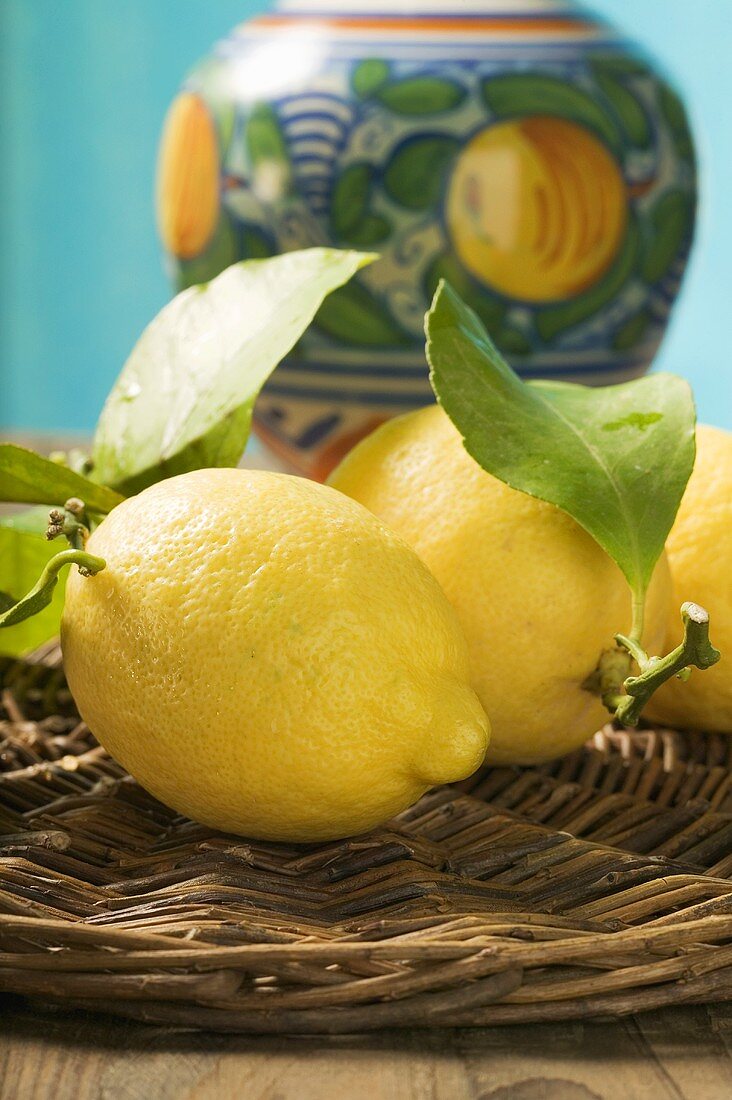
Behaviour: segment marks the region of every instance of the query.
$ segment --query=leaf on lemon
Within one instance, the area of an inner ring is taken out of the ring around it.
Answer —
[[[103,409],[96,431],[93,452],[95,477],[126,492],[136,492],[166,477],[206,466],[235,466],[247,442],[255,399],[268,376],[304,333],[325,297],[376,257],[357,252],[315,248],[265,259],[244,261],[228,268],[208,284],[189,288],[172,300],[150,324],[134,348]]]
[[[52,461],[32,451],[11,443],[0,443],[0,501],[31,504],[46,503],[61,505],[72,496],[83,500],[92,511],[108,513],[122,501],[123,497],[115,491],[89,479],[67,467]]]
[[[484,469],[514,488],[555,505],[578,521],[619,565],[637,599],[642,599],[670,530],[695,460],[695,412],[690,387],[680,377],[657,373],[625,384],[602,388],[547,381],[522,382],[499,354],[478,318],[444,281],[439,287],[426,320],[427,350],[433,388],[439,401],[463,437],[466,449]]]

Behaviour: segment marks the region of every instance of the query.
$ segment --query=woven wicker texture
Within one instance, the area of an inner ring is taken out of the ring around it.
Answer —
[[[39,664],[3,666],[0,739],[0,990],[167,1025],[259,1033],[339,1033],[405,1026],[473,1026],[626,1014],[665,1005],[732,999],[732,738],[653,731],[634,734],[606,730],[582,751],[544,767],[488,769],[461,786],[435,790],[386,828],[365,837],[309,848],[245,841],[213,832],[176,815],[149,796],[97,745],[75,711],[52,651]]]

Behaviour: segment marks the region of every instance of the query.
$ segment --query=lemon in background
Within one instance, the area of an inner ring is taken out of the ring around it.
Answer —
[[[411,544],[438,579],[457,612],[470,648],[473,686],[491,718],[492,734],[487,759],[492,762],[531,764],[556,757],[578,747],[609,719],[601,700],[582,686],[617,633],[630,630],[632,597],[620,569],[582,527],[560,509],[511,488],[484,471],[467,453],[457,430],[438,405],[387,422],[358,445],[332,474],[329,482],[368,507]],[[647,601],[645,644],[655,653],[663,640],[670,581],[665,557],[656,570]]]
[[[700,425],[697,429],[697,454],[695,466],[666,547],[673,581],[673,594],[669,604],[667,651],[673,649],[682,640],[681,605],[688,600],[700,604],[710,613],[710,638],[722,654],[721,662],[703,672],[693,668],[689,682],[668,681],[653,697],[647,709],[647,715],[655,721],[679,727],[732,733],[732,434],[721,429]]]
[[[468,654],[456,618],[437,582],[412,550],[363,507],[330,488],[295,477],[259,471],[200,470],[163,481],[119,505],[90,536],[88,551],[105,559],[107,567],[94,577],[69,576],[62,626],[62,645],[67,679],[83,718],[104,746],[153,794],[175,809],[210,826],[268,840],[312,841],[336,838],[366,830],[409,806],[431,785],[467,777],[483,761],[488,735],[488,720],[468,682]]]

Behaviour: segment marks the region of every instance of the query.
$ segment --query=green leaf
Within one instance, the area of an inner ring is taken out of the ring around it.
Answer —
[[[662,551],[694,463],[695,412],[689,385],[673,375],[656,374],[625,384],[595,389],[574,384],[542,381],[523,383],[500,355],[476,316],[446,283],[441,284],[427,317],[427,353],[436,397],[463,436],[466,449],[483,468],[512,487],[553,504],[574,517],[618,564],[638,601],[642,601],[656,563]]]
[[[490,110],[500,119],[533,115],[550,115],[565,118],[590,128],[614,150],[618,150],[621,143],[617,127],[613,120],[600,104],[583,90],[561,79],[540,74],[518,73],[486,78],[482,85],[483,97]]]
[[[91,510],[106,514],[119,504],[123,498],[120,494],[32,451],[11,443],[0,443],[0,500],[8,502],[62,504],[71,497],[81,498]]]
[[[32,535],[37,538],[41,538],[47,543],[45,534],[49,519],[48,514],[50,509],[53,505],[47,504],[4,515],[0,519],[0,527]],[[49,557],[54,553],[51,543],[49,543]]]
[[[260,260],[245,261],[227,269],[209,284],[184,291],[169,303],[146,329],[131,354],[104,407],[97,428],[92,455],[96,477],[127,492],[135,492],[166,477],[202,467],[237,465],[249,434],[253,404],[264,382],[305,331],[326,296],[374,258],[370,255],[316,248]]]
[[[408,139],[396,151],[387,165],[384,174],[384,185],[389,196],[396,202],[409,209],[424,210],[433,206],[441,199],[444,175],[460,146],[458,139],[444,134],[435,134]]]
[[[385,84],[389,77],[389,65],[381,59],[366,59],[358,64],[353,71],[351,82],[354,92],[359,98],[366,99],[373,95]]]
[[[456,108],[464,101],[466,94],[465,89],[453,81],[426,76],[403,79],[385,85],[376,92],[376,98],[386,107],[396,113],[408,116],[420,116],[447,112]]]
[[[46,513],[41,509],[32,509],[17,515],[4,517],[0,521],[0,588],[7,597],[2,612],[14,604],[35,582],[48,562],[57,552],[58,547],[45,539]],[[30,651],[58,634],[64,599],[65,578],[61,577],[50,604],[41,613],[14,626],[0,631],[0,656],[18,657]]]

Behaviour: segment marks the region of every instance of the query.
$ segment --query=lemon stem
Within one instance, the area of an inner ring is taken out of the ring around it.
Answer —
[[[664,657],[648,656],[633,636],[616,635],[617,648],[602,655],[592,686],[601,694],[603,702],[616,720],[628,727],[636,726],[646,705],[656,690],[674,676],[687,681],[692,667],[704,670],[719,662],[721,654],[712,644],[709,637],[709,616],[707,611],[695,603],[687,602],[681,608],[684,636],[683,641],[671,652]],[[638,676],[629,676],[631,661],[635,661],[641,671]]]
[[[636,641],[633,634],[628,637],[621,634],[616,634],[615,639],[618,645],[627,651],[643,672],[648,665],[650,660],[648,655],[640,643]]]
[[[13,626],[36,614],[50,604],[60,571],[65,565],[77,564],[82,575],[93,576],[105,568],[105,561],[83,550],[70,549],[60,552],[48,561],[38,581],[27,594],[0,615],[0,628]]]
[[[630,638],[640,648],[644,628],[645,606],[645,592],[633,592],[632,601],[632,618]]]

